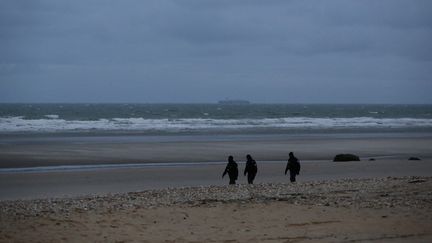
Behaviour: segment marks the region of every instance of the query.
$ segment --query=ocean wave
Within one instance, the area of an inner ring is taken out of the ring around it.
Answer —
[[[118,130],[141,131],[164,131],[169,132],[219,130],[252,129],[266,128],[271,129],[330,129],[359,128],[432,128],[432,119],[408,118],[378,118],[366,117],[344,118],[317,118],[303,117],[281,118],[247,119],[206,119],[202,118],[164,119],[124,118],[102,119],[92,121],[82,120],[67,120],[56,118],[51,115],[49,119],[24,119],[24,117],[0,117],[0,132],[53,132],[99,130],[103,131]]]
[[[53,119],[58,119],[59,117],[60,116],[55,114],[51,114],[49,115],[45,115],[46,118]]]

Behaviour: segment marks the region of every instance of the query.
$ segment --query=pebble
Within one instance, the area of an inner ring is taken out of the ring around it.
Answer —
[[[305,205],[324,205],[330,207],[350,207],[379,208],[410,207],[432,209],[432,177],[389,177],[387,178],[359,179],[350,179],[327,181],[321,181],[301,183],[273,183],[249,185],[219,186],[171,188],[119,194],[108,194],[104,196],[89,196],[85,197],[4,201],[0,201],[0,216],[27,217],[53,214],[66,216],[74,211],[83,213],[90,211],[110,211],[130,209],[164,207],[174,205],[184,205],[195,206],[237,202],[243,207],[252,202],[258,203],[274,201],[280,201],[292,204]]]

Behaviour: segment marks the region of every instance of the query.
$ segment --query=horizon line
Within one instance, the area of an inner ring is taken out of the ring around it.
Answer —
[[[252,105],[432,105],[432,103],[401,103],[379,102],[374,103],[352,102],[343,103],[339,102],[320,102],[322,103],[314,102],[309,103],[305,102],[256,102],[245,100],[249,102],[249,104],[220,104],[219,101],[209,102],[125,102],[127,101],[117,102],[104,101],[102,102],[66,102],[62,101],[58,102],[57,101],[47,102],[0,102],[0,105],[9,104],[128,104],[159,105],[201,105],[199,104],[208,105],[224,105],[222,106],[231,105],[239,105],[243,106]]]

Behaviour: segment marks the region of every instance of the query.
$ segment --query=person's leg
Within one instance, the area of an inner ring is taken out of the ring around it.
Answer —
[[[253,184],[253,179],[252,174],[248,173],[248,184]]]
[[[290,180],[291,182],[295,182],[296,180],[296,173],[295,172],[291,172],[290,170]]]
[[[235,180],[230,178],[229,184],[231,185],[235,184]]]

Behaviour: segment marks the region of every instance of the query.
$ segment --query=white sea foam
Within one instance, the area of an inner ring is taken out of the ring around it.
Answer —
[[[53,116],[48,119],[25,119],[22,117],[0,117],[0,132],[49,132],[99,130],[103,131],[116,130],[147,131],[165,131],[169,132],[186,131],[213,130],[224,130],[264,128],[272,129],[314,129],[373,128],[432,128],[432,119],[406,118],[378,118],[366,117],[344,118],[317,118],[303,117],[281,118],[247,119],[206,119],[202,118],[180,119],[160,119],[126,118],[102,119],[93,121],[77,120],[66,120],[57,118]]]
[[[44,116],[50,119],[58,119],[59,117],[60,116],[53,114],[49,114],[51,115],[46,115]]]

